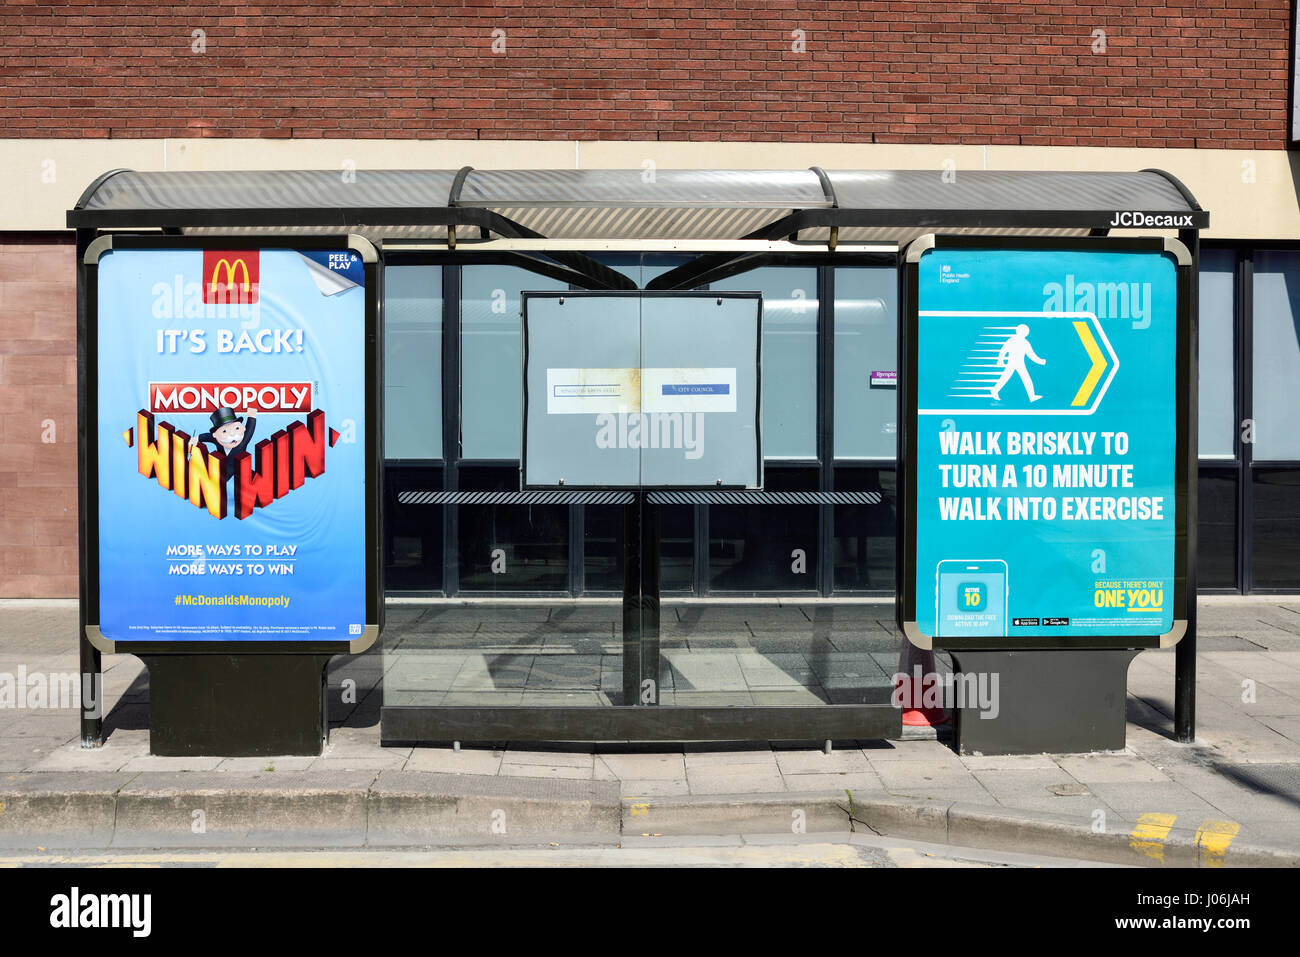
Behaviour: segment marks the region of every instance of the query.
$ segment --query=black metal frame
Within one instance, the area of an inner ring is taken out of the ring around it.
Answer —
[[[384,706],[383,743],[389,745],[455,741],[493,742],[506,741],[679,742],[700,741],[792,741],[863,740],[897,738],[901,732],[901,710],[890,705],[824,705],[804,706],[651,706],[551,707],[529,706],[491,707],[459,706]]]
[[[461,449],[460,439],[461,319],[460,305],[461,293],[461,271],[442,265],[440,269],[443,291],[442,387],[443,393],[441,430],[443,451],[442,466],[444,491],[458,490]],[[446,595],[455,595],[459,590],[459,507],[446,504],[443,508],[443,590]],[[455,303],[453,321],[448,321],[448,303]],[[453,414],[457,428],[447,428]]]
[[[1185,302],[1187,335],[1179,340],[1179,361],[1186,370],[1187,381],[1179,393],[1179,402],[1185,395],[1188,405],[1186,425],[1178,437],[1186,442],[1185,463],[1185,506],[1187,510],[1185,550],[1183,556],[1186,631],[1175,647],[1175,737],[1179,742],[1190,743],[1195,738],[1196,662],[1198,609],[1199,461],[1199,295],[1200,239],[1198,230],[1182,230],[1178,237],[1191,255],[1190,269],[1180,271],[1179,295]],[[1185,319],[1179,315],[1180,330]]]
[[[1236,272],[1237,344],[1237,411],[1234,423],[1238,493],[1238,539],[1240,546],[1238,560],[1238,586],[1243,593],[1250,593],[1253,582],[1253,536],[1251,532],[1253,509],[1253,443],[1242,442],[1242,426],[1248,420],[1253,421],[1254,261],[1252,251],[1239,252]]]
[[[79,453],[78,464],[81,585],[81,641],[88,644],[87,626],[98,626],[98,573],[99,551],[98,516],[98,372],[97,368],[98,314],[97,263],[85,263],[82,242],[78,242],[78,276]],[[382,331],[379,313],[382,296],[382,262],[365,263],[365,298],[364,361],[368,379],[366,387],[366,479],[366,623],[382,629],[384,607],[382,545],[383,456],[382,451]],[[130,234],[113,234],[113,250],[160,250],[220,248],[227,249],[332,249],[351,248],[347,235],[277,238],[165,236]],[[273,641],[195,642],[114,640],[114,653],[145,654],[349,654],[349,641]],[[89,237],[79,235],[89,247]]]
[[[89,209],[81,207],[68,211],[66,225],[73,229],[154,228],[241,228],[250,230],[281,227],[328,228],[343,232],[368,227],[398,226],[473,227],[509,238],[546,238],[486,207],[457,205],[437,207],[386,206],[370,207],[314,207]],[[1183,216],[1187,222],[1151,228],[1207,228],[1209,213],[1203,210],[1023,210],[1009,209],[893,208],[871,209],[818,207],[796,210],[743,238],[778,239],[810,229],[829,228],[1044,229],[1078,229],[1145,228],[1115,225],[1115,212],[1157,217]]]
[[[88,470],[89,401],[98,388],[92,380],[93,358],[97,350],[92,350],[88,341],[90,327],[85,285],[84,255],[95,235],[89,230],[77,230],[76,235],[77,281],[76,323],[78,487],[78,579],[79,583],[77,640],[83,688],[96,688],[95,707],[90,709],[83,695],[80,719],[81,744],[83,748],[98,747],[102,742],[103,704],[102,684],[102,652],[87,639],[87,602],[92,574],[97,579],[97,564],[87,561],[90,528],[88,519],[91,495],[84,479]],[[102,177],[90,188],[102,181]]]
[[[1176,266],[1176,443],[1174,465],[1175,501],[1174,621],[1185,620],[1194,643],[1196,511],[1196,308],[1194,282],[1197,252],[1193,233],[1192,263]],[[899,432],[899,494],[901,510],[897,568],[899,599],[897,609],[899,628],[917,620],[917,592],[915,558],[917,529],[916,506],[917,407],[918,283],[919,266],[900,251],[900,354],[901,402]],[[1046,250],[1165,252],[1164,240],[1139,237],[1084,237],[1069,239],[966,235],[934,237],[934,249],[979,248]],[[1131,635],[1118,637],[1040,636],[947,639],[932,635],[933,647],[957,650],[1047,650],[1067,648],[1160,648],[1160,636]]]
[[[820,491],[834,492],[834,406],[835,384],[834,341],[835,327],[835,272],[833,268],[818,269],[818,319],[816,436]],[[834,543],[835,505],[819,507],[817,593],[828,596],[834,591]],[[833,200],[833,190],[826,175],[814,167]]]

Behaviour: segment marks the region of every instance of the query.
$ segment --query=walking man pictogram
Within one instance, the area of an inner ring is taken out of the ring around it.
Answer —
[[[1028,340],[1029,327],[1023,323],[1016,327],[1015,333],[1006,340],[997,355],[997,365],[1005,367],[999,379],[990,392],[993,400],[999,400],[1001,390],[1014,374],[1018,374],[1025,388],[1029,401],[1034,402],[1043,398],[1035,392],[1032,380],[1025,366],[1026,357],[1039,365],[1045,365],[1046,361],[1036,354]]]

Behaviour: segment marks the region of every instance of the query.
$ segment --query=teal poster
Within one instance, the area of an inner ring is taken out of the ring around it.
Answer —
[[[946,639],[1011,637],[1158,636],[1171,631],[1174,617],[1177,384],[1177,263],[1173,254],[1156,249],[1106,251],[940,248],[924,251],[917,268],[915,517],[916,626],[928,637]]]

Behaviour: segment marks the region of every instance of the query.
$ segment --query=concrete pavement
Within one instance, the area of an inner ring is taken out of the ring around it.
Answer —
[[[943,741],[839,742],[830,755],[818,749],[692,745],[660,749],[577,746],[476,748],[386,747],[380,743],[378,710],[387,672],[404,661],[395,650],[336,663],[329,677],[335,724],[326,752],[318,758],[163,758],[148,756],[147,675],[133,656],[105,658],[106,744],[96,751],[80,749],[75,709],[0,706],[0,845],[15,848],[489,845],[616,845],[640,835],[775,834],[878,834],[912,840],[1142,865],[1300,864],[1300,598],[1202,598],[1200,609],[1197,742],[1183,746],[1172,741],[1173,653],[1144,652],[1130,669],[1127,749],[1095,755],[958,756]],[[824,653],[886,655],[874,630],[871,649],[836,650],[835,641],[863,641],[848,623],[827,630],[826,604],[734,604],[708,632],[707,651],[726,644],[743,655],[804,655],[801,643],[825,642]],[[0,675],[75,673],[75,602],[0,602]],[[522,615],[533,627],[495,628],[510,641],[586,641],[583,626],[560,629],[548,607]],[[843,676],[790,663],[801,688],[828,687]],[[687,606],[673,617],[698,629],[712,606]],[[758,646],[774,617],[783,619],[780,648]],[[509,622],[509,610],[486,604],[472,610],[485,621]],[[552,603],[600,619],[580,603]],[[892,613],[883,605],[872,619],[887,622]],[[396,606],[395,620],[411,616],[407,606]]]

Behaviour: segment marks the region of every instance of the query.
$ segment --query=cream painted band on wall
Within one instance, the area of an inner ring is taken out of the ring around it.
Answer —
[[[10,171],[9,189],[0,194],[0,231],[63,230],[66,212],[96,175],[116,167],[146,170],[283,169],[339,169],[341,182],[355,169],[398,168],[606,168],[642,169],[650,176],[655,169],[708,168],[800,169],[814,165],[842,169],[932,169],[960,176],[962,169],[1093,171],[1163,168],[1179,178],[1211,214],[1211,227],[1201,235],[1208,239],[1286,240],[1300,238],[1300,204],[1292,155],[1283,150],[1267,151],[882,144],[734,142],[396,140],[151,139],[0,139],[0,167]]]

